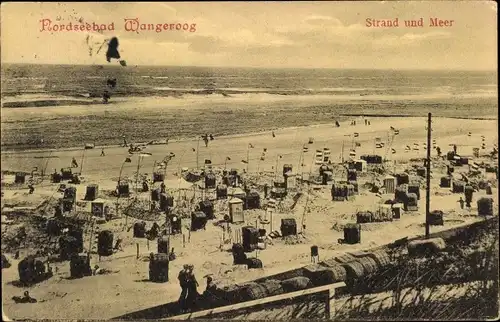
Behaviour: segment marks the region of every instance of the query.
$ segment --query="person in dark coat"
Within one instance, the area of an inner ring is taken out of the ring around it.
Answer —
[[[196,288],[200,286],[199,285],[194,274],[194,266],[189,264],[189,268],[187,272],[187,287],[188,291],[187,300],[187,304],[188,308],[193,309],[195,309],[197,305],[196,301],[199,296],[199,294]]]
[[[166,191],[166,186],[163,181],[160,185],[160,193],[165,193]]]
[[[181,293],[179,300],[179,306],[181,311],[185,311],[186,309],[186,301],[188,293],[188,275],[189,265],[185,264],[183,267],[183,269],[179,272],[178,279],[182,290]]]

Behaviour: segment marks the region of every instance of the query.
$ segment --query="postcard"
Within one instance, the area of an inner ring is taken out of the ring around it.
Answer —
[[[497,3],[492,1],[400,1],[202,2],[63,2],[1,3],[1,213],[2,311],[4,320],[184,320],[189,319],[308,320],[485,320],[499,317],[498,264],[498,138]]]

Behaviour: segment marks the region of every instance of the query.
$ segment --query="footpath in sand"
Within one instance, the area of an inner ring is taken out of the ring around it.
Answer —
[[[36,304],[15,304],[11,298],[15,295],[21,295],[24,290],[12,284],[18,277],[16,260],[11,260],[13,266],[2,270],[3,310],[10,319],[107,319],[131,312],[177,300],[181,292],[176,279],[183,264],[194,264],[201,291],[205,288],[202,276],[213,273],[215,280],[223,280],[224,284],[239,283],[310,264],[310,245],[319,245],[321,261],[344,252],[368,248],[387,243],[399,238],[424,234],[425,194],[422,189],[418,212],[405,213],[399,221],[366,225],[362,233],[362,243],[355,245],[338,245],[337,240],[343,237],[342,229],[331,229],[335,225],[353,221],[357,211],[375,209],[382,199],[362,188],[362,183],[372,179],[360,177],[360,193],[354,200],[346,202],[331,202],[329,185],[312,192],[308,202],[305,237],[301,243],[292,246],[278,239],[257,254],[264,264],[264,270],[248,270],[244,267],[232,265],[232,254],[219,250],[221,229],[209,223],[206,230],[191,233],[191,241],[183,247],[182,236],[172,236],[171,243],[177,254],[177,259],[170,263],[170,282],[162,284],[148,282],[148,262],[143,259],[157,248],[156,241],[149,242],[149,251],[145,239],[132,239],[132,232],[123,229],[124,219],[113,220],[100,226],[101,230],[110,229],[123,239],[124,251],[98,260],[94,254],[91,264],[112,270],[112,274],[69,280],[69,263],[51,264],[58,268],[54,277],[30,288],[30,295],[38,299]],[[361,118],[354,127],[343,121],[341,128],[325,125],[275,131],[276,137],[266,133],[217,138],[206,147],[200,142],[198,154],[191,149],[197,148],[197,141],[174,142],[164,146],[148,146],[147,151],[153,154],[144,160],[141,173],[152,173],[154,160],[159,161],[171,151],[176,155],[169,165],[167,180],[175,179],[174,173],[183,167],[196,168],[198,159],[201,167],[205,159],[211,159],[214,166],[223,166],[227,156],[232,159],[226,163],[228,168],[246,169],[240,161],[246,159],[248,150],[250,162],[248,166],[249,174],[258,171],[271,172],[278,162],[278,172],[286,162],[297,168],[302,147],[313,136],[314,141],[305,157],[304,172],[309,172],[315,149],[331,148],[334,163],[338,161],[344,144],[346,160],[353,140],[348,135],[359,132],[357,154],[385,154],[386,148],[375,149],[374,138],[379,137],[386,143],[390,125],[400,130],[393,143],[396,154],[389,153],[389,157],[396,161],[395,170],[402,171],[411,158],[424,158],[426,152],[422,147],[426,139],[426,118],[382,119],[371,118],[371,126],[365,126]],[[457,144],[459,154],[472,155],[472,148],[481,146],[481,135],[486,136],[487,152],[497,140],[497,122],[435,118],[433,122],[433,138],[444,153],[450,149],[449,144]],[[100,149],[86,150],[83,167],[84,182],[78,186],[78,200],[83,199],[86,184],[99,183],[99,190],[113,190],[123,161],[128,155],[126,148],[110,147],[105,149],[106,156],[100,157]],[[433,168],[431,209],[441,209],[447,214],[444,226],[430,228],[434,232],[478,220],[475,201],[484,194],[484,190],[475,194],[473,207],[470,211],[458,209],[458,195],[439,187],[439,180],[445,168]],[[41,159],[35,157],[48,156],[49,151],[2,154],[2,170],[29,172],[34,166],[40,169],[47,164],[47,172],[69,166],[74,156],[81,163],[82,150],[76,151],[57,151],[50,153],[51,158]],[[274,230],[279,227],[281,218],[295,217],[299,226],[308,198],[304,195],[291,213],[274,215]],[[36,189],[34,198],[40,200],[49,196],[57,189],[57,185],[44,182]],[[28,198],[27,190],[5,190],[5,196],[11,204]],[[123,175],[132,177],[138,163],[135,155],[131,163],[125,163]],[[246,222],[252,225],[257,217],[257,211],[247,211]],[[412,149],[414,143],[421,145],[419,151],[404,152],[408,144]],[[137,241],[140,245],[141,257],[137,260],[135,254]],[[266,159],[259,162],[263,148],[267,149]],[[496,188],[493,189],[494,205],[498,204]],[[218,211],[216,215],[219,220],[226,213]],[[128,227],[135,219],[128,218]],[[233,230],[239,229],[242,225],[234,225]],[[250,142],[255,148],[247,148]],[[384,199],[392,198],[388,194]]]

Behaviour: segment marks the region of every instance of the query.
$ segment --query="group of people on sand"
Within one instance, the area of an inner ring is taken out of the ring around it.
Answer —
[[[186,264],[180,272],[178,278],[182,291],[178,302],[180,310],[183,313],[206,308],[215,303],[219,303],[220,299],[218,296],[218,287],[210,275],[210,274],[203,277],[206,278],[206,289],[202,294],[198,293],[198,289],[199,285],[194,274],[194,266]]]
[[[194,265],[185,264],[180,272],[178,276],[179,281],[182,291],[179,300],[179,304],[181,311],[185,312],[190,309],[194,309],[196,306],[196,302],[199,295],[197,288],[199,287],[199,285],[194,274]]]

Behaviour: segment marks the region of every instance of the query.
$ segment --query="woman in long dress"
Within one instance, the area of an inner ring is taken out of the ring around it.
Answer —
[[[197,288],[199,285],[194,274],[193,269],[194,271],[194,266],[190,264],[187,273],[187,286],[188,290],[187,301],[187,306],[191,309],[195,309],[197,306],[196,302],[199,295]]]

